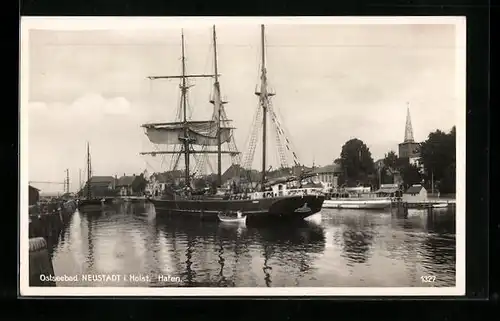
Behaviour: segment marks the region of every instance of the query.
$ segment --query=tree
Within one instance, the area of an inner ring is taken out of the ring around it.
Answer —
[[[381,184],[392,184],[393,182],[392,172],[391,172],[386,168],[385,167],[381,169],[380,177],[381,179]]]
[[[363,141],[355,138],[348,141],[343,145],[340,157],[344,176],[346,182],[369,183],[374,183],[370,181],[375,173],[375,166],[369,149]]]
[[[384,161],[384,165],[386,168],[393,169],[393,170],[397,168],[398,162],[398,157],[395,152],[391,150],[385,156]]]
[[[455,162],[454,162],[447,167],[445,171],[444,176],[440,182],[439,189],[442,193],[455,193],[456,191],[456,166]]]
[[[421,184],[422,180],[422,177],[419,170],[418,166],[415,165],[408,162],[399,169],[405,186],[408,187],[415,184]]]
[[[145,190],[148,182],[147,181],[145,178],[143,173],[139,174],[141,175],[135,177],[134,181],[133,181],[131,186],[134,193],[144,193]]]
[[[421,144],[420,155],[425,171],[428,182],[432,179],[439,184],[441,192],[452,193],[455,191],[456,152],[456,130],[454,125],[448,134],[439,130],[430,133],[427,140]]]

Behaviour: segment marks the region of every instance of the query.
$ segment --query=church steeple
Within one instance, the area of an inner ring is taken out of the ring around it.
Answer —
[[[407,112],[406,121],[405,132],[404,141],[405,143],[410,142],[414,142],[413,132],[411,120],[409,107],[409,103],[407,101]]]

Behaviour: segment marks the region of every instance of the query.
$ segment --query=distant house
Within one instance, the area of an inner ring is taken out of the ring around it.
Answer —
[[[427,191],[423,186],[419,184],[414,184],[416,185],[413,185],[404,193],[402,198],[404,202],[405,201],[409,202],[416,201],[426,201],[427,199]]]
[[[74,198],[74,194],[72,193],[65,193],[61,195],[60,198],[64,200],[69,200]]]
[[[393,183],[399,185],[397,186],[401,186],[404,182],[404,181],[400,172],[401,171],[393,171]]]
[[[247,187],[255,188],[257,184],[261,182],[261,174],[255,170],[251,170],[243,169],[240,165],[236,164],[232,164],[221,176],[221,182],[223,186],[228,187],[232,186],[234,182],[235,184]]]
[[[342,172],[341,166],[337,164],[332,164],[323,167],[315,168],[312,172],[317,174],[318,179],[323,183],[327,185],[327,187],[335,188],[338,187],[338,178],[339,176]]]
[[[380,188],[376,191],[375,192],[378,197],[400,197],[402,196],[402,192],[400,189],[398,184],[381,184]]]
[[[123,176],[116,180],[116,187],[120,196],[129,196],[133,195],[133,191],[132,186],[137,177],[135,174],[131,176],[127,176],[124,174]]]
[[[83,189],[80,191],[83,196],[88,196],[88,187],[90,183],[91,196],[96,197],[113,196],[115,193],[115,189],[116,181],[114,177],[110,176],[93,176],[85,185]]]
[[[383,159],[378,159],[378,160],[374,162],[376,170],[377,169],[383,169],[381,168],[385,167],[385,160]]]
[[[40,198],[40,190],[30,185],[29,186],[29,205],[36,205]]]
[[[178,185],[184,181],[184,175],[183,171],[169,171],[171,172],[155,173],[151,174],[151,175],[145,189],[146,194],[157,196],[161,195],[166,189],[167,185]]]
[[[226,171],[222,173],[221,178],[221,183],[225,186],[230,186],[234,183],[238,184],[240,182],[241,176],[244,172],[244,171],[240,165],[236,164],[232,164]]]
[[[403,184],[403,180],[401,174],[399,170],[395,169],[388,167],[390,168],[386,168],[386,174],[392,177],[392,183],[396,185],[400,186]]]

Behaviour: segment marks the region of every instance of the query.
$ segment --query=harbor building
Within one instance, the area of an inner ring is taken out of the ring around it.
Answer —
[[[427,201],[427,191],[423,186],[419,184],[414,184],[416,185],[413,185],[404,192],[402,197],[403,201],[408,202],[418,202]]]
[[[157,196],[162,194],[166,189],[168,185],[178,185],[184,181],[183,174],[181,171],[169,171],[171,172],[154,173],[150,176],[145,189],[146,194]]]
[[[313,173],[317,174],[318,179],[329,188],[337,188],[338,186],[338,180],[339,176],[342,172],[341,166],[337,164],[330,164],[332,165],[327,165],[323,167],[314,168]]]
[[[36,205],[40,198],[40,190],[30,185],[29,186],[29,205]]]
[[[116,183],[116,187],[120,196],[129,196],[133,195],[133,191],[132,186],[136,179],[136,175],[128,176],[124,174],[124,175],[117,179]]]
[[[94,197],[99,197],[110,196],[114,194],[115,192],[116,179],[112,176],[92,176],[81,191],[82,196],[87,194],[88,187],[90,183],[91,193]]]
[[[392,198],[397,197],[401,197],[402,192],[401,191],[398,184],[381,184],[379,189],[375,192],[378,197],[390,197]]]

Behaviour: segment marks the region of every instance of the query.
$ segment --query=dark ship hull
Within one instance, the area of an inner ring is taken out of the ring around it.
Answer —
[[[77,207],[79,211],[88,212],[100,211],[102,210],[104,206],[113,204],[112,203],[113,198],[104,198],[104,203],[101,198],[98,198],[94,199],[82,199],[78,200],[77,205]]]
[[[221,212],[240,211],[247,216],[247,221],[276,220],[301,220],[320,211],[324,201],[324,196],[320,195],[307,195],[299,196],[269,197],[270,198],[236,200],[212,199],[208,198],[202,199],[180,199],[176,200],[162,199],[149,199],[154,204],[157,215],[161,216],[172,215],[203,220],[219,220],[217,215]]]

